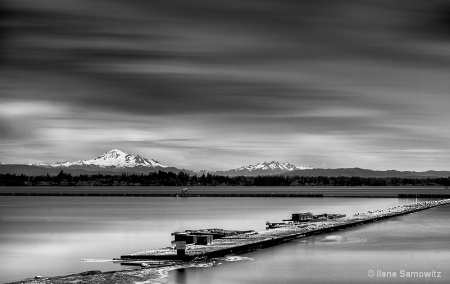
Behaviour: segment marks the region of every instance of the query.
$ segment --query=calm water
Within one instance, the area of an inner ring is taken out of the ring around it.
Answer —
[[[294,242],[245,254],[252,261],[230,262],[223,262],[210,268],[193,268],[177,271],[171,271],[165,282],[170,283],[181,283],[185,284],[194,283],[296,283],[449,283],[450,277],[450,204],[418,213],[324,235],[295,240]],[[440,273],[440,278],[422,277],[416,278],[406,277],[408,272],[434,272],[435,277]],[[375,277],[368,277],[370,270],[375,271]],[[384,272],[386,277],[381,277]]]
[[[50,276],[61,275],[95,269],[104,271],[121,269],[126,267],[108,263],[82,263],[83,258],[111,259],[125,253],[169,246],[171,241],[170,233],[179,230],[202,228],[246,229],[263,230],[267,221],[277,221],[290,217],[291,213],[298,211],[341,213],[352,214],[356,212],[384,208],[414,201],[394,198],[206,198],[131,198],[105,197],[18,197],[0,196],[0,253],[5,261],[0,262],[0,282],[16,281],[37,275]],[[275,282],[299,283],[300,279],[310,279],[306,282],[325,282],[328,276],[340,279],[371,280],[364,277],[369,269],[386,269],[392,267],[391,263],[403,262],[421,268],[443,269],[442,263],[449,263],[450,258],[448,249],[450,225],[446,218],[449,208],[445,207],[403,217],[395,220],[344,231],[327,239],[319,236],[247,254],[254,261],[230,262],[210,268],[187,269],[182,272],[174,271],[164,280],[172,283],[200,283],[207,279],[211,279],[210,283],[271,283]],[[448,279],[449,271],[445,270]]]

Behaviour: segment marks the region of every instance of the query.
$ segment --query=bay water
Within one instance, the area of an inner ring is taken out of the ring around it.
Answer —
[[[80,262],[84,259],[111,259],[127,253],[170,246],[173,232],[189,229],[216,228],[243,230],[264,230],[266,221],[278,221],[289,218],[293,212],[332,213],[342,213],[351,215],[357,212],[380,209],[415,202],[415,199],[330,197],[318,198],[223,198],[128,197],[0,196],[0,253],[4,261],[0,261],[0,283],[18,281],[35,275],[50,276],[62,275],[91,270],[109,271],[128,268],[117,264]],[[218,261],[212,268],[193,268],[171,271],[163,281],[169,283],[207,283],[235,283],[321,283],[335,280],[342,283],[359,282],[390,283],[407,279],[405,278],[368,277],[368,271],[380,272],[421,271],[439,270],[441,278],[408,278],[419,283],[443,283],[450,278],[450,271],[447,264],[450,260],[450,237],[449,205],[330,234],[298,239],[293,242],[242,255],[250,259],[237,262]]]

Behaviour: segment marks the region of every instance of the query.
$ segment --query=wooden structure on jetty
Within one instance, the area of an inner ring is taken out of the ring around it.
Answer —
[[[252,231],[246,232],[239,232],[219,238],[214,238],[212,242],[206,245],[194,244],[186,245],[185,251],[181,254],[173,247],[145,251],[122,255],[120,259],[127,260],[177,260],[190,261],[202,258],[210,258],[219,257],[234,253],[238,254],[247,252],[262,248],[274,246],[294,239],[319,234],[326,233],[347,228],[390,218],[415,212],[446,204],[450,204],[450,199],[442,199],[444,200],[422,202],[390,208],[388,211],[380,210],[356,214],[352,217],[341,218],[318,222],[307,223],[309,226],[299,226],[295,225],[272,229],[256,232]],[[202,230],[194,230],[199,232]]]
[[[172,233],[175,239],[172,243],[173,244],[181,241],[187,244],[204,245],[208,245],[212,243],[214,239],[219,239],[232,236],[246,234],[255,234],[256,232],[252,230],[240,231],[227,230],[219,229],[203,229],[201,230],[186,230],[183,232],[176,232]]]

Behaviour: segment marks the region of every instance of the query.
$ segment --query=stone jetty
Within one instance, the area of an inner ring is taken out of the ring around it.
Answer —
[[[308,236],[330,232],[394,217],[411,213],[450,203],[450,199],[444,199],[433,201],[427,201],[393,207],[383,210],[379,210],[355,213],[353,216],[317,222],[296,223],[277,228],[254,232],[247,232],[215,239],[207,245],[191,244],[186,246],[181,259],[175,247],[170,247],[150,250],[132,253],[120,256],[122,260],[146,260],[150,259],[161,260],[173,260],[180,259],[184,261],[190,261],[198,259],[204,259],[223,256],[234,253],[240,254],[262,248],[277,245],[295,239]]]

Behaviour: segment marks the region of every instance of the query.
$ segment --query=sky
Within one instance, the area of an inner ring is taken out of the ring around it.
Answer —
[[[450,170],[450,2],[445,0],[227,0],[154,0],[150,1],[34,0],[1,1],[0,7],[0,163],[29,163],[89,159],[114,148],[156,160],[165,165],[189,169],[226,170],[264,161],[276,161],[321,168],[346,168],[357,167],[378,170]]]

